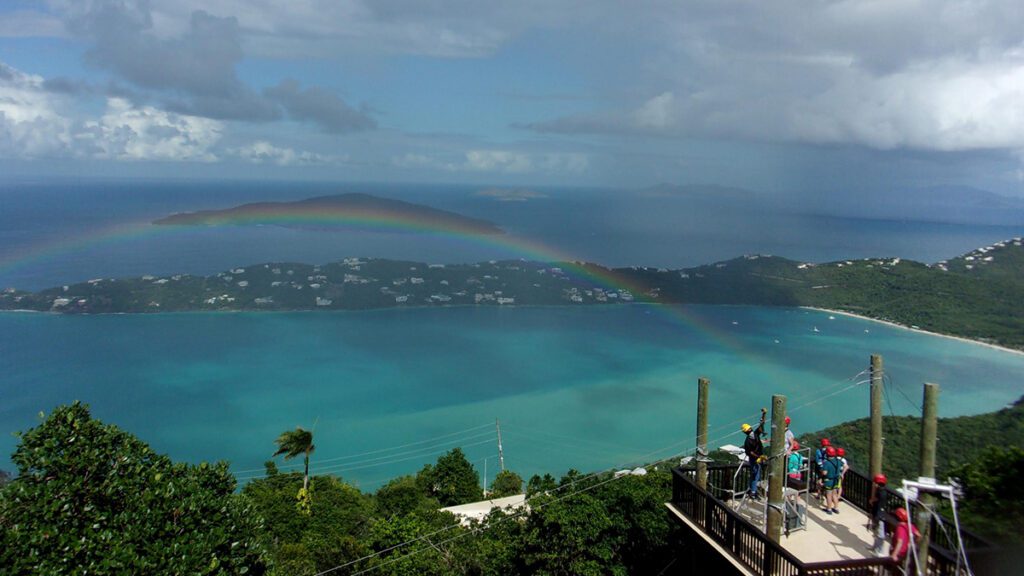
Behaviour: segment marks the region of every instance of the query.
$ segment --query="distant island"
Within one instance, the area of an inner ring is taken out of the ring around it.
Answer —
[[[220,225],[274,225],[310,229],[334,229],[345,226],[377,227],[390,229],[431,230],[453,233],[481,235],[504,234],[503,230],[493,223],[422,205],[357,193],[348,193],[312,198],[290,202],[266,202],[250,203],[226,209],[179,213],[153,221],[157,225],[215,226]]]
[[[729,304],[812,307],[835,310],[933,332],[1024,350],[1024,251],[1022,238],[1014,238],[932,265],[891,257],[816,263],[801,262],[774,256],[750,255],[708,265],[678,270],[644,267],[611,268],[589,263],[558,263],[511,260],[449,265],[379,259],[350,258],[324,265],[278,262],[236,268],[212,276],[177,275],[95,280],[33,292],[8,289],[0,294],[0,310],[28,310],[64,313],[132,313],[168,311],[325,310],[436,306],[595,305],[640,302],[663,304]]]

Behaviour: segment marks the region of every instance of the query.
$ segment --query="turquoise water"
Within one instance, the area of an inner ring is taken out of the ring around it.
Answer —
[[[0,314],[0,453],[11,454],[17,442],[11,433],[35,425],[38,413],[79,398],[92,405],[94,416],[127,429],[175,459],[194,461],[227,459],[242,479],[256,474],[274,450],[273,439],[286,428],[315,425],[314,469],[335,473],[371,491],[387,478],[413,472],[457,444],[491,478],[498,467],[494,420],[500,417],[506,465],[524,475],[547,471],[557,475],[571,467],[590,470],[648,461],[692,448],[697,377],[712,379],[710,427],[713,444],[739,443],[738,423],[753,419],[774,393],[787,394],[795,431],[811,430],[867,414],[868,390],[853,377],[867,366],[869,353],[883,353],[892,381],[887,390],[887,413],[914,414],[925,380],[941,384],[940,410],[943,417],[998,409],[1024,394],[1024,356],[855,319],[799,309],[700,306],[664,307],[638,305],[597,308],[460,308],[331,313],[269,313],[76,316],[18,313]]]

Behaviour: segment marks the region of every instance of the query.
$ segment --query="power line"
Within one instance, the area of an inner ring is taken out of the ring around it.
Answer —
[[[466,433],[484,428],[490,427],[490,424],[483,424],[456,432],[450,433],[419,441],[366,452],[331,458],[324,460],[320,460],[321,463],[360,457],[375,454],[381,453],[433,442],[445,438],[462,435]],[[255,472],[262,472],[264,468],[235,471],[236,474],[243,474]]]
[[[324,466],[314,466],[310,468],[310,472],[319,473],[336,470],[350,471],[382,466],[442,454],[456,447],[470,447],[494,442],[496,439],[493,433],[487,432],[488,437],[480,441],[468,444],[463,443],[449,448],[441,448],[452,443],[452,441],[442,444],[413,451],[349,463],[343,463]],[[238,480],[249,480],[266,477],[266,474],[238,477]]]

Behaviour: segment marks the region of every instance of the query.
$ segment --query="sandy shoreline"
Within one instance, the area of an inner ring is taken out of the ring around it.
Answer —
[[[821,308],[809,306],[799,306],[803,309],[812,310],[851,317],[878,323],[901,329],[960,341],[972,344],[984,346],[1004,352],[1008,352],[1020,355],[1024,355],[1024,350],[1021,350],[963,337],[934,332],[918,328],[915,328],[894,322],[883,320],[839,310]]]

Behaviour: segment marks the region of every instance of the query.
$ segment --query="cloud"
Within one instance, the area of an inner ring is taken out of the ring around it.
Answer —
[[[851,144],[886,150],[901,148],[932,151],[1009,150],[1024,148],[1024,4],[1013,0],[993,0],[979,4],[945,0],[881,2],[864,0],[810,4],[793,0],[766,3],[724,2],[669,4],[648,12],[646,38],[653,49],[645,53],[641,72],[621,69],[622,81],[637,87],[627,96],[606,97],[606,108],[517,125],[540,133],[625,135],[642,134],[688,138],[715,138],[820,144]]]
[[[85,122],[80,132],[75,135],[76,140],[91,147],[93,157],[122,160],[144,160],[213,162],[219,159],[210,149],[222,138],[223,124],[217,121],[205,118],[175,114],[147,106],[137,107],[121,98],[110,98],[107,102],[107,110],[100,119]]]
[[[674,107],[674,96],[672,92],[665,92],[650,99],[641,105],[642,106],[633,112],[633,122],[639,127],[655,129],[663,129],[673,125]]]
[[[153,4],[154,28],[157,34],[179,34],[193,11],[206,10],[212,14],[233,15],[247,36],[246,44],[256,55],[279,58],[334,57],[340,54],[409,54],[448,58],[478,58],[492,55],[513,38],[533,27],[550,27],[590,20],[601,11],[591,2],[553,2],[545,0],[524,0],[514,3],[483,3],[466,0],[427,2],[415,0],[295,0],[285,3],[274,0],[180,0]]]
[[[288,147],[277,147],[266,141],[254,141],[243,147],[229,149],[227,153],[254,164],[272,164],[280,166],[312,165],[338,163],[347,160],[347,156],[330,156],[304,151],[297,151]]]
[[[472,149],[464,152],[461,158],[453,160],[445,160],[431,155],[411,153],[392,158],[391,166],[408,169],[425,169],[443,170],[451,172],[476,172],[514,175],[536,173],[583,173],[590,167],[587,155],[580,153],[532,153],[495,149]]]
[[[3,18],[0,18],[0,38],[33,37],[60,37],[65,35],[64,26],[60,19],[45,13],[33,11],[22,10],[3,13]]]
[[[43,78],[26,74],[0,62],[0,156],[22,158],[60,156],[69,153],[73,123],[59,112],[60,100],[46,91]]]
[[[167,110],[189,116],[202,116],[215,119],[262,122],[279,120],[285,111],[293,120],[312,122],[331,134],[374,128],[377,124],[365,112],[354,109],[333,93],[316,86],[301,89],[296,81],[287,80],[261,93],[240,80],[236,69],[245,56],[243,48],[243,33],[235,16],[216,16],[202,9],[190,10],[186,16],[173,9],[170,19],[179,18],[179,22],[169,22],[167,13],[141,0],[94,0],[81,2],[56,2],[66,17],[68,29],[90,43],[85,56],[87,62],[106,70],[144,91],[141,95],[160,102]]]
[[[537,191],[525,189],[515,189],[492,188],[478,191],[472,195],[479,197],[492,198],[501,202],[523,202],[536,199],[548,198],[548,195]]]
[[[42,158],[91,158],[125,160],[199,161],[209,162],[217,159],[211,148],[220,140],[223,127],[219,121],[168,112],[147,106],[137,106],[122,98],[107,98],[105,112],[99,118],[91,117],[77,109],[73,90],[57,90],[40,76],[29,75],[0,62],[0,156],[25,159]]]
[[[466,152],[465,161],[461,169],[470,171],[518,173],[534,171],[534,162],[529,155],[522,153],[498,150],[473,150]]]
[[[331,133],[343,133],[371,129],[376,127],[376,122],[365,113],[354,109],[335,94],[318,87],[302,89],[297,81],[289,79],[265,91],[266,96],[281,105],[287,112],[289,117],[295,120],[312,122],[325,131]]]

